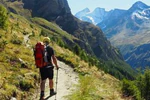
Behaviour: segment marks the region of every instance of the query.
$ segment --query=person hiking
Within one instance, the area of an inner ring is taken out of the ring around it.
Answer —
[[[54,73],[53,68],[54,68],[53,63],[56,67],[58,71],[59,68],[57,64],[57,58],[55,56],[53,48],[50,46],[49,47],[50,39],[49,37],[44,37],[43,41],[44,45],[44,48],[46,51],[44,55],[47,55],[43,57],[45,58],[43,59],[47,59],[48,62],[47,65],[46,65],[41,68],[39,68],[41,77],[40,89],[41,91],[40,96],[40,100],[44,100],[44,96],[45,86],[46,80],[48,77],[49,81],[50,95],[50,96],[55,95],[56,95],[56,92],[54,91],[53,84],[53,77]]]

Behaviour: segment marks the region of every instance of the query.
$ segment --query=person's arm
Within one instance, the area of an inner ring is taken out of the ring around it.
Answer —
[[[52,54],[52,58],[54,65],[55,63],[56,68],[59,69],[58,65],[57,64],[57,59],[54,54],[53,56]]]

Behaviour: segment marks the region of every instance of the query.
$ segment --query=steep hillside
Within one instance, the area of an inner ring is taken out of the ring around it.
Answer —
[[[46,31],[47,35],[48,33],[50,37],[57,35],[61,37],[70,37],[66,32],[61,29],[55,24],[47,21],[41,18],[34,18],[32,19],[33,23],[30,21],[21,16],[11,13],[9,13],[9,23],[7,27],[7,30],[0,28],[0,56],[1,54],[0,63],[0,99],[3,100],[9,100],[13,97],[17,99],[18,100],[30,100],[35,95],[40,96],[36,94],[35,94],[39,86],[39,74],[38,69],[35,68],[34,61],[33,52],[32,50],[37,41],[42,40],[44,32],[42,31]],[[127,98],[122,98],[122,94],[120,88],[120,81],[113,77],[108,74],[106,74],[102,71],[94,66],[90,66],[89,64],[84,61],[74,53],[69,50],[62,47],[58,46],[59,42],[52,41],[51,44],[56,52],[57,58],[65,62],[71,66],[74,67],[74,70],[79,73],[82,77],[86,77],[85,78],[81,78],[80,84],[79,83],[78,87],[82,86],[81,84],[85,84],[84,87],[86,89],[79,88],[81,89],[82,93],[77,95],[82,95],[82,97],[86,97],[88,93],[90,99],[91,98],[93,94],[91,94],[91,92],[95,92],[95,100],[99,100],[99,96],[100,98],[111,99],[120,99],[124,100]],[[89,91],[83,94],[84,90],[92,89],[97,86],[96,90]],[[89,79],[93,79],[91,83],[90,89],[89,87]],[[71,36],[72,38],[69,38],[71,42],[74,38],[75,37]],[[67,98],[70,100],[71,94]],[[41,26],[44,24],[45,25],[50,27]],[[72,93],[73,96],[77,93]],[[75,99],[78,100],[80,99]]]
[[[40,29],[31,24],[31,23],[24,18],[13,14],[10,14],[9,23],[7,30],[1,29],[0,30],[0,55],[1,55],[0,60],[0,99],[3,100],[7,100],[11,98],[13,96],[18,98],[19,99],[29,97],[34,94],[34,90],[37,87],[39,79],[38,71],[36,68],[35,70],[33,54],[31,44],[36,42],[35,39],[39,37],[37,37],[38,32],[40,32]],[[29,39],[30,38],[31,39],[32,38],[31,42]]]
[[[33,17],[38,16],[38,17],[42,17],[50,21],[56,22],[56,23],[60,28],[64,30],[70,34],[70,36],[74,37],[73,41],[66,37],[64,37],[58,38],[56,34],[56,36],[50,35],[52,34],[47,34],[47,29],[49,29],[53,32],[55,33],[56,32],[52,29],[48,27],[50,26],[43,24],[45,23],[38,22],[38,20],[31,20],[36,23],[43,27],[42,34],[43,35],[52,37],[54,41],[56,41],[60,43],[59,45],[67,46],[70,50],[74,50],[74,48],[79,48],[75,50],[76,54],[82,56],[82,58],[88,62],[93,62],[90,64],[95,65],[96,65],[101,69],[102,69],[118,78],[123,79],[121,78],[126,77],[132,79],[133,79],[135,72],[131,69],[129,65],[128,65],[123,61],[123,57],[121,56],[119,51],[116,48],[112,47],[110,43],[106,38],[101,30],[97,27],[89,23],[80,21],[80,20],[76,18],[71,14],[70,9],[66,0],[62,1],[62,0],[52,0],[37,1],[31,0],[29,5],[28,0],[14,1],[8,0],[7,2],[4,0],[3,4],[9,9],[11,3],[11,7],[16,11],[24,8],[24,12],[22,9],[22,12],[18,12],[17,14],[26,16],[29,20],[29,16],[32,15]],[[27,11],[31,11],[29,15],[23,15],[25,11]],[[50,3],[54,4],[52,5],[54,6],[49,6]],[[100,68],[101,65],[105,65],[101,67]],[[20,5],[21,6],[16,6],[16,5]]]
[[[124,56],[128,63],[135,68],[138,67],[139,67],[143,70],[148,66],[150,66],[150,60],[149,55],[150,57],[150,44],[144,44],[142,45],[141,45],[135,48],[130,52],[129,52]]]

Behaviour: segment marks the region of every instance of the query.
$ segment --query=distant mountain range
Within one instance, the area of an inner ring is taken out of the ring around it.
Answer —
[[[84,21],[85,21],[95,24],[95,25],[101,22],[105,19],[105,16],[106,18],[108,14],[107,10],[106,12],[104,8],[98,8],[100,7],[96,8],[93,12],[89,12],[91,11],[87,8],[86,8],[79,12],[75,14],[76,17]]]
[[[139,1],[135,3],[127,10],[116,9],[109,11],[105,11],[105,9],[103,8],[96,8],[93,12],[91,12],[89,11],[83,14],[82,11],[83,13],[85,9],[75,14],[76,17],[84,21],[87,21],[96,25],[101,28],[104,33],[109,40],[110,40],[113,45],[119,48],[120,48],[121,52],[123,55],[126,61],[135,68],[141,66],[146,67],[144,66],[149,66],[150,64],[149,60],[144,60],[148,53],[147,48],[147,46],[142,46],[150,43],[150,6],[147,5],[140,1]],[[142,52],[142,55],[144,56],[140,56],[140,59],[142,60],[138,60],[138,57],[134,57],[132,56],[133,54],[136,55],[135,51],[140,53],[137,54],[141,54],[139,50],[138,49],[140,48],[146,52]],[[97,9],[99,9],[99,12],[95,12],[98,11]],[[135,62],[137,63],[139,64],[135,64]],[[99,20],[97,19],[98,17],[99,19]],[[103,14],[102,12],[103,10]]]

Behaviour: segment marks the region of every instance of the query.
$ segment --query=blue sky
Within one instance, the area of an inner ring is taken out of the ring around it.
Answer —
[[[87,7],[92,11],[97,7],[104,8],[105,8],[106,11],[108,11],[115,8],[123,9],[127,9],[126,10],[130,8],[136,1],[140,1],[138,0],[67,0],[71,9],[73,15],[74,14],[78,12],[78,11],[82,10]],[[141,0],[142,2],[150,6],[150,0]]]

